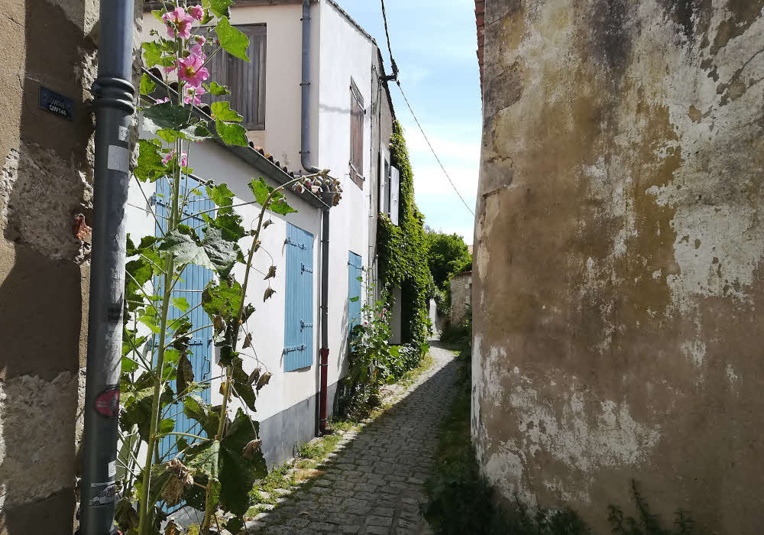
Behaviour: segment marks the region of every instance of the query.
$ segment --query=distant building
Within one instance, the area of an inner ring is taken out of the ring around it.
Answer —
[[[452,326],[458,326],[462,324],[469,313],[472,301],[472,270],[457,274],[453,276],[450,281],[451,297],[451,304],[450,321]]]

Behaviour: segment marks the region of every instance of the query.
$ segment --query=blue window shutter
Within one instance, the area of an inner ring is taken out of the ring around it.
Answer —
[[[348,318],[349,332],[354,326],[359,324],[361,320],[362,299],[361,295],[362,289],[363,265],[362,257],[352,252],[349,252],[348,271],[348,279],[349,283],[348,296]]]
[[[196,265],[189,265],[185,269],[174,289],[172,297],[186,299],[190,306],[189,310],[193,309],[188,316],[192,323],[192,331],[211,324],[209,317],[200,305],[202,292],[214,277],[212,271]],[[211,362],[213,357],[212,328],[208,327],[194,333],[190,345],[189,359],[192,365],[196,382],[207,380],[211,377]],[[188,194],[189,205],[184,209],[184,217],[189,217],[183,223],[193,227],[199,227],[200,238],[203,221],[201,216],[191,217],[196,213],[216,208],[214,203],[208,198],[202,185],[190,176],[182,182],[181,196]],[[169,211],[167,207],[171,197],[169,183],[165,178],[157,182],[154,209],[161,227],[156,229],[156,235],[160,237],[166,228]],[[175,414],[175,431],[203,436],[207,436],[197,422],[186,417],[182,410],[182,404],[178,403],[176,407],[170,408],[167,414]],[[172,437],[165,437],[160,442],[160,456],[174,453]],[[197,394],[207,403],[211,402],[210,384],[206,382],[207,388]],[[169,320],[180,318],[185,313],[172,306],[169,311]],[[154,283],[159,287],[161,279],[157,278]],[[175,390],[176,382],[171,380],[171,387]],[[194,188],[200,193],[187,193]]]
[[[284,368],[287,372],[309,367],[313,364],[313,326],[314,322],[313,297],[313,235],[291,224],[287,224],[285,313]]]

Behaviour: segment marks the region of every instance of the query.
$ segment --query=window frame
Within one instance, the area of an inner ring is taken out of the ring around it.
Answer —
[[[363,173],[364,155],[364,140],[365,118],[366,114],[363,97],[354,80],[351,77],[350,90],[350,139],[349,172],[351,180],[362,190],[365,179]],[[356,133],[360,138],[356,139]]]
[[[255,59],[248,49],[250,64],[229,54],[221,49],[216,55],[223,55],[226,61],[224,75],[225,79],[221,79],[213,70],[213,66],[209,64],[211,79],[229,88],[231,95],[215,96],[207,94],[202,97],[202,102],[206,104],[218,101],[227,101],[231,103],[231,108],[243,115],[244,119],[241,124],[247,131],[264,131],[266,127],[267,60],[267,23],[234,24],[233,26],[247,35],[251,44],[255,38],[262,38],[262,45],[259,50],[259,67],[256,84],[258,91],[255,100],[252,92],[244,92],[240,94],[236,94],[238,84],[231,83],[229,73],[230,65],[234,62],[240,62],[245,65],[252,65]],[[253,98],[253,103],[254,112],[252,117],[247,117],[242,106],[238,104],[238,100],[244,101],[248,98]],[[210,37],[214,39],[214,31]]]

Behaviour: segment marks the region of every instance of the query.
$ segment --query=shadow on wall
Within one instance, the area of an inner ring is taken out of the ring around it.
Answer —
[[[7,49],[4,72],[16,70],[13,90],[9,94],[1,112],[5,128],[0,135],[0,147],[3,166],[0,185],[0,397],[0,533],[13,535],[46,534],[71,534],[75,505],[75,476],[79,469],[76,450],[79,415],[78,406],[81,359],[84,354],[82,282],[88,273],[82,267],[86,252],[72,230],[75,215],[82,213],[90,221],[89,206],[91,171],[87,146],[93,130],[90,111],[84,103],[84,88],[92,83],[95,43],[85,32],[95,19],[87,20],[86,0],[67,2],[64,8],[42,0],[0,0],[9,21],[10,39],[18,35],[18,41]],[[40,87],[45,87],[74,100],[74,116],[70,121],[38,107]]]

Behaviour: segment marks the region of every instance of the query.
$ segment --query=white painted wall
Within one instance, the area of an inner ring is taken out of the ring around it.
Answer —
[[[250,139],[292,170],[300,170],[300,126],[301,92],[301,6],[297,4],[283,5],[243,6],[231,9],[231,21],[232,25],[255,24],[265,24],[267,29],[266,60],[266,127],[264,132],[250,132]],[[312,12],[314,31],[312,37],[313,61],[312,70],[316,79],[319,71],[319,31],[320,17],[318,5],[313,5]],[[144,17],[143,40],[151,40],[150,30],[163,31],[161,24],[150,14]],[[313,90],[314,109],[318,102],[318,92]]]
[[[376,45],[326,0],[312,5],[311,159],[314,166],[330,170],[331,175],[341,180],[344,191],[342,202],[331,210],[329,285],[329,355],[328,384],[332,385],[341,378],[347,355],[348,251],[361,255],[367,267],[374,262],[369,253],[370,234],[377,220],[370,205],[371,188],[379,188],[375,177],[371,176],[371,135],[372,67]],[[319,388],[318,351],[320,344],[319,290],[321,277],[320,260],[320,210],[300,200],[291,203],[300,212],[286,217],[272,216],[274,223],[263,235],[264,248],[270,252],[278,269],[272,286],[278,293],[264,304],[261,299],[266,286],[256,275],[248,296],[258,309],[248,323],[253,334],[253,344],[262,365],[273,373],[270,384],[261,391],[256,418],[261,421],[315,395]],[[293,171],[300,171],[301,4],[268,6],[243,6],[232,9],[231,21],[234,25],[262,23],[267,24],[266,131],[257,134],[264,139],[265,150]],[[314,364],[308,369],[283,373],[285,256],[284,244],[287,220],[314,235]],[[206,142],[192,149],[191,164],[198,177],[227,183],[239,199],[252,200],[246,184],[253,176],[254,168],[214,143]],[[362,94],[367,111],[364,132],[364,188],[359,188],[349,179],[350,139],[350,83],[351,77]],[[139,190],[133,184],[130,191],[129,231],[134,235],[154,234],[154,225]],[[149,39],[149,29],[161,29],[154,16],[144,17],[144,39]],[[256,217],[256,206],[239,209],[246,226]],[[271,264],[267,255],[259,254],[254,265],[264,273]],[[219,402],[219,381],[212,385],[212,403]],[[252,359],[245,359],[248,371],[257,365]],[[242,249],[249,244],[242,240]],[[243,268],[237,268],[237,278]]]
[[[369,265],[369,200],[372,187],[377,187],[376,180],[370,176],[370,139],[371,69],[374,47],[373,43],[347,20],[332,4],[322,0],[320,4],[320,72],[319,81],[318,156],[313,163],[319,167],[330,169],[333,176],[340,179],[344,190],[342,203],[331,211],[330,245],[332,252],[330,260],[329,333],[330,362],[328,380],[330,385],[340,379],[347,352],[348,270],[348,254],[350,250],[363,257],[365,267]],[[361,92],[367,112],[364,131],[364,158],[363,173],[366,179],[362,190],[349,178],[351,77]]]
[[[264,274],[252,271],[247,300],[255,305],[256,310],[247,323],[247,328],[253,335],[253,349],[243,351],[246,370],[250,372],[259,366],[273,374],[270,384],[260,391],[255,418],[263,420],[315,394],[318,384],[315,362],[312,367],[292,372],[283,372],[286,249],[285,245],[287,221],[314,235],[314,317],[318,319],[319,255],[320,210],[291,194],[287,193],[289,203],[299,212],[288,216],[270,215],[274,223],[263,231],[261,238],[263,244],[254,261],[255,268]],[[189,162],[194,169],[194,174],[204,180],[213,180],[217,183],[226,183],[236,196],[236,203],[253,201],[253,197],[246,183],[257,176],[254,168],[212,141],[193,146]],[[128,231],[135,241],[143,236],[154,234],[154,221],[150,213],[145,210],[146,203],[136,182],[132,181],[129,192]],[[254,228],[260,208],[257,204],[235,208],[242,217],[245,229]],[[277,266],[277,277],[271,280],[271,286],[277,292],[269,301],[263,302],[263,294],[268,285],[262,278],[272,264]],[[219,392],[220,381],[214,381],[211,387],[213,405],[222,401]],[[243,282],[244,266],[239,265],[233,270],[238,281]],[[152,184],[142,184],[147,197],[155,192]],[[241,248],[246,250],[251,243],[251,237],[240,241]],[[212,377],[220,375],[220,370],[213,362]],[[314,328],[314,347],[319,347],[317,332]]]

